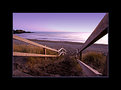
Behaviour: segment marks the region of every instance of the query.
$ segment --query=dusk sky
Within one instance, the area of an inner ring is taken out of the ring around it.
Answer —
[[[45,32],[92,32],[96,27],[101,20],[104,16],[107,13],[13,13],[13,29],[21,29],[26,31],[30,31]]]

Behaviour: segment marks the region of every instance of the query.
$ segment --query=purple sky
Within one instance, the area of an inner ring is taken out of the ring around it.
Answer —
[[[92,32],[96,27],[101,20],[104,16],[107,13],[13,13],[13,29],[22,29],[26,31],[32,31],[49,32]]]

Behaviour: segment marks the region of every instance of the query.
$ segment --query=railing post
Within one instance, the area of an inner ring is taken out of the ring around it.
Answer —
[[[81,61],[82,57],[82,52],[80,52],[79,58]]]
[[[109,76],[109,55],[108,57],[109,53],[108,55],[107,53],[106,60],[104,67],[103,73],[105,76]]]
[[[46,56],[46,48],[43,48],[44,53]],[[45,44],[45,46],[46,46],[46,45]],[[46,60],[46,57],[45,58]]]
[[[77,55],[76,53],[76,58],[80,60],[82,59],[82,52],[79,52],[79,49],[76,49]]]
[[[46,56],[46,48],[43,48],[44,53]]]

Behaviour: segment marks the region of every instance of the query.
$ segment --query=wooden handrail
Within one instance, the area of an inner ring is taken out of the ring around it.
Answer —
[[[58,52],[58,50],[45,46],[31,41],[20,37],[15,35],[13,35],[13,38],[24,42],[38,46],[44,48],[57,52]]]
[[[58,56],[62,56],[60,55],[65,54],[67,53],[62,51]]]
[[[79,60],[77,60],[84,72],[87,76],[101,76],[103,74],[99,72],[88,65],[83,62]]]
[[[81,48],[82,49],[77,49],[77,53],[76,57],[78,58],[78,54],[80,54],[79,57],[80,58],[76,60],[79,62],[79,63],[81,67],[83,67],[84,70],[85,68],[87,72],[88,71],[89,74],[92,75],[102,75],[102,74],[92,68],[81,61],[82,57],[82,51],[88,47],[101,38],[108,33],[109,25],[109,20],[108,13],[107,13],[100,22],[92,33],[86,41]]]
[[[58,52],[60,52],[62,50],[66,51],[65,52],[67,51],[63,48],[59,49]]]
[[[43,48],[44,52],[44,56],[43,54],[38,54],[28,53],[14,52],[13,53],[14,56],[34,56],[47,57],[56,57],[62,55],[62,54],[66,54],[66,50],[63,48],[62,48],[58,50],[48,47],[45,46],[34,42],[20,37],[15,35],[13,35],[13,38],[27,43],[38,46]],[[48,49],[52,51],[58,52],[60,54],[58,55],[46,55],[46,49]],[[60,53],[61,50],[65,50],[61,52]]]
[[[109,13],[107,13],[100,22],[92,33],[86,41],[81,48],[80,50],[79,48],[79,52],[81,52],[88,47],[98,40],[102,37],[108,33],[109,22],[108,17],[109,19],[108,14]]]
[[[58,55],[50,55],[40,54],[28,53],[17,52],[13,52],[13,56],[27,56],[40,57],[58,57]]]

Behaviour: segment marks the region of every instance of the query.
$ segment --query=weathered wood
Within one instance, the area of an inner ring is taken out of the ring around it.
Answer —
[[[58,56],[60,56],[65,54],[67,53],[62,51]]]
[[[66,49],[62,48],[58,50],[58,52],[62,51],[67,52]]]
[[[101,73],[100,73],[96,70],[92,68],[83,62],[79,60],[77,60],[79,63],[82,69],[86,76],[101,76],[103,74]]]
[[[41,57],[58,57],[58,55],[48,55],[40,54],[28,53],[15,52],[13,52],[13,56],[28,56]]]
[[[79,58],[81,61],[82,57],[82,52],[80,52]]]
[[[108,21],[109,16],[108,18],[108,12],[103,18],[100,23],[99,23],[95,29],[86,41],[79,51],[81,52],[88,47],[98,40],[102,37],[107,34],[109,25],[109,19]]]
[[[46,48],[43,48],[44,53],[46,56]],[[45,46],[46,46],[46,45],[45,44]]]
[[[44,48],[57,52],[58,52],[58,50],[48,47],[45,46],[31,41],[20,37],[15,35],[13,35],[13,38],[27,43],[38,46]]]
[[[44,53],[46,56],[46,48],[43,48]]]

